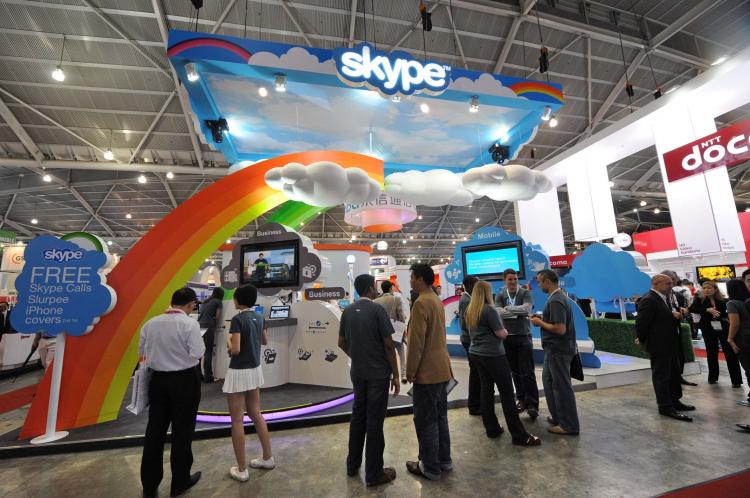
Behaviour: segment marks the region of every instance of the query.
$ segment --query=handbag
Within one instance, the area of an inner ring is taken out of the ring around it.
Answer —
[[[584,376],[581,358],[580,354],[576,348],[576,351],[571,362],[570,369],[570,374],[571,378],[581,381],[584,381]]]
[[[149,397],[148,395],[150,383],[153,372],[142,363],[138,370],[137,369],[133,376],[133,383],[131,403],[125,408],[135,415],[138,415],[148,409],[149,405]]]

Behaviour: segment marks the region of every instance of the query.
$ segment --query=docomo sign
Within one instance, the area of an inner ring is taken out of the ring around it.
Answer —
[[[750,119],[725,128],[707,136],[663,154],[667,177],[670,182],[678,180],[722,166],[730,167],[750,159]]]
[[[334,58],[339,78],[345,83],[352,86],[359,86],[366,85],[371,89],[389,96],[397,94],[408,95],[423,92],[433,95],[438,95],[446,90],[450,83],[448,75],[451,67],[432,62],[424,64],[414,58],[406,58],[407,54],[401,53],[402,57],[395,58],[390,54],[374,50],[369,44],[363,43],[353,49],[341,48],[334,51]]]

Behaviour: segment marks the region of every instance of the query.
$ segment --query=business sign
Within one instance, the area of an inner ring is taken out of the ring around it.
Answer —
[[[0,230],[0,243],[8,243],[13,244],[15,243],[17,239],[17,235],[15,232],[4,230]]]
[[[41,236],[34,239],[26,246],[25,255],[26,264],[15,283],[18,294],[18,302],[11,317],[11,323],[18,332],[29,334],[40,332],[53,336],[62,333],[77,336],[90,332],[101,316],[112,310],[116,302],[115,291],[107,285],[103,272],[110,262],[105,244],[97,244],[104,250],[87,250],[73,242],[49,236]]]
[[[663,154],[663,158],[669,183],[675,181],[719,167],[730,167],[750,159],[750,119],[725,128]]]
[[[24,252],[26,248],[25,246],[7,246],[3,249],[2,256],[2,262],[0,265],[0,271],[19,272],[24,268]]]
[[[422,92],[434,95],[439,95],[447,89],[450,83],[450,66],[444,65],[434,62],[420,62],[404,52],[390,53],[375,50],[372,46],[366,43],[362,43],[354,48],[341,48],[334,50],[334,59],[338,75],[342,82],[351,86],[365,86],[384,95],[391,96],[398,94],[409,95]]]
[[[344,299],[346,296],[346,292],[344,288],[338,287],[321,287],[319,288],[311,288],[305,289],[304,295],[306,300],[310,301],[319,300],[326,301]]]
[[[555,256],[549,256],[550,267],[554,269],[559,268],[571,268],[573,263],[578,254],[565,254],[567,255]]]

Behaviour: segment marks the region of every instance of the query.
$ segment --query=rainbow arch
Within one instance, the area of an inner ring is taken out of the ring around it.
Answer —
[[[265,185],[264,176],[269,169],[293,162],[308,164],[319,161],[332,161],[344,167],[359,167],[383,185],[383,161],[356,153],[329,151],[314,151],[286,155],[263,161],[219,180],[183,203],[146,234],[122,259],[108,277],[108,284],[117,291],[118,301],[115,309],[101,320],[89,335],[67,338],[57,425],[58,430],[80,427],[116,419],[131,376],[138,360],[137,348],[138,332],[145,321],[162,312],[168,305],[172,292],[185,284],[197,267],[229,237],[260,215],[287,201],[285,195]],[[44,433],[52,369],[50,368],[40,384],[20,435],[21,440]],[[310,214],[297,205],[289,212],[293,218]]]
[[[535,94],[539,94],[547,96],[561,103],[564,103],[564,99],[562,91],[550,85],[541,82],[529,81],[524,81],[509,86],[510,89],[513,90],[516,95]]]

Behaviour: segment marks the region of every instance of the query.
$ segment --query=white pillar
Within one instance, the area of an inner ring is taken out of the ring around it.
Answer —
[[[548,192],[539,194],[531,200],[515,202],[516,233],[528,243],[539,244],[551,256],[565,254],[565,249],[561,219],[557,190],[553,189]]]
[[[694,256],[722,252],[744,252],[745,247],[727,169],[722,167],[672,182],[668,182],[663,157],[664,153],[716,131],[716,125],[712,115],[699,107],[684,100],[661,110],[654,122],[653,132],[671,217],[680,256]]]

